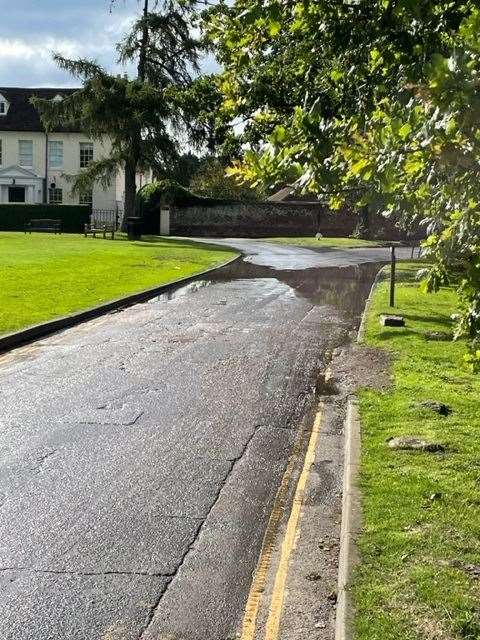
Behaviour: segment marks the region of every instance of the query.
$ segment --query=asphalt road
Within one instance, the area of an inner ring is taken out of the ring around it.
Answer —
[[[315,389],[329,351],[351,338],[379,263],[387,257],[387,250],[314,251],[243,241],[227,241],[251,254],[207,281],[201,279],[174,293],[59,333],[0,358],[0,637],[5,640],[156,640],[225,640],[236,635],[271,507],[301,418],[315,403]]]

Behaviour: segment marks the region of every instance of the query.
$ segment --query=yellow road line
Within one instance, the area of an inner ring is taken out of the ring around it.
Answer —
[[[249,594],[245,610],[240,640],[254,640],[256,632],[256,624],[261,600],[265,587],[275,544],[275,540],[280,522],[284,512],[284,504],[288,494],[290,482],[298,455],[303,451],[308,435],[308,431],[303,429],[295,444],[279,488],[267,526],[258,563]],[[315,420],[313,430],[318,431],[321,410]],[[313,431],[309,442],[311,443]],[[310,443],[306,454],[310,448]]]
[[[315,459],[315,451],[321,424],[323,412],[323,406],[321,405],[315,419],[306,454],[302,471],[299,478],[285,535],[282,545],[281,553],[274,584],[269,613],[266,625],[265,640],[277,640],[279,632],[285,593],[285,588],[291,554],[295,546],[305,490],[311,467]]]

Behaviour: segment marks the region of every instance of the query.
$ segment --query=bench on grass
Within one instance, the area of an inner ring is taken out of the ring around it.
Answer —
[[[115,224],[111,223],[99,222],[94,220],[89,224],[84,224],[84,236],[92,235],[93,238],[95,238],[97,233],[102,234],[104,239],[106,239],[107,234],[110,234],[111,239],[114,239],[115,228]]]
[[[52,232],[56,234],[62,234],[62,221],[57,219],[33,219],[24,225],[24,230],[25,234],[33,231],[38,232]]]

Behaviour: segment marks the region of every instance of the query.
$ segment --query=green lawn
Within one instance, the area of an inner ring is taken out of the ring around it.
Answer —
[[[380,241],[358,239],[346,237],[325,237],[318,239],[314,237],[274,237],[270,238],[263,238],[260,240],[282,244],[292,245],[304,247],[313,247],[318,248],[322,247],[341,248],[370,247],[375,246],[382,246],[389,243],[387,243]]]
[[[406,281],[398,287],[398,312],[406,317],[406,327],[402,329],[381,328],[378,321],[379,312],[388,311],[387,287],[384,283],[377,289],[367,323],[366,343],[390,350],[394,356],[392,389],[385,392],[363,390],[360,394],[362,429],[361,487],[363,496],[364,531],[359,542],[362,562],[357,571],[354,592],[356,607],[356,640],[423,640],[480,639],[480,576],[474,577],[475,567],[480,570],[480,378],[463,370],[460,364],[465,344],[427,341],[423,333],[427,330],[449,331],[451,327],[450,315],[455,309],[455,295],[451,289],[443,289],[437,294],[421,294],[412,279],[412,267],[405,267],[400,273]],[[400,435],[417,435],[443,443],[446,452],[438,454],[389,450],[386,445],[387,438]],[[437,400],[450,404],[454,412],[446,418],[429,411],[411,407],[412,401]]]
[[[226,261],[236,254],[230,250],[222,247],[157,237],[147,237],[143,241],[131,242],[120,236],[114,241],[68,234],[59,235],[0,232],[0,266],[1,280],[0,303],[0,334],[20,329],[53,318],[91,307],[103,302],[191,275]]]

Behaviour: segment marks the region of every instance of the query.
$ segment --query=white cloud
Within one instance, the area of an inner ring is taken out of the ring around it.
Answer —
[[[107,34],[102,35],[93,42],[47,37],[30,40],[18,38],[13,39],[0,37],[0,84],[4,86],[10,85],[21,86],[76,86],[79,82],[58,68],[52,58],[52,54],[56,52],[73,59],[83,57],[94,59],[111,71],[118,72],[122,70],[115,62],[114,44]]]
[[[33,87],[52,86],[78,86],[78,81],[67,73],[58,68],[52,59],[52,52],[58,52],[66,57],[75,58],[82,57],[94,59],[110,72],[117,73],[133,70],[132,64],[125,68],[117,64],[117,55],[115,44],[120,41],[138,16],[138,6],[136,0],[117,2],[112,12],[107,11],[110,5],[109,0],[83,0],[70,6],[59,0],[42,0],[50,9],[48,16],[37,4],[38,0],[17,0],[11,11],[0,24],[0,85]],[[219,69],[211,55],[206,55],[201,62],[202,71],[211,73]]]
[[[73,57],[78,56],[80,52],[80,46],[78,42],[65,40],[56,40],[52,38],[48,38],[42,41],[34,42],[18,39],[14,39],[0,38],[0,43],[1,59],[12,63],[16,62],[22,64],[27,61],[40,58],[51,61],[52,51],[57,51],[66,56]]]

